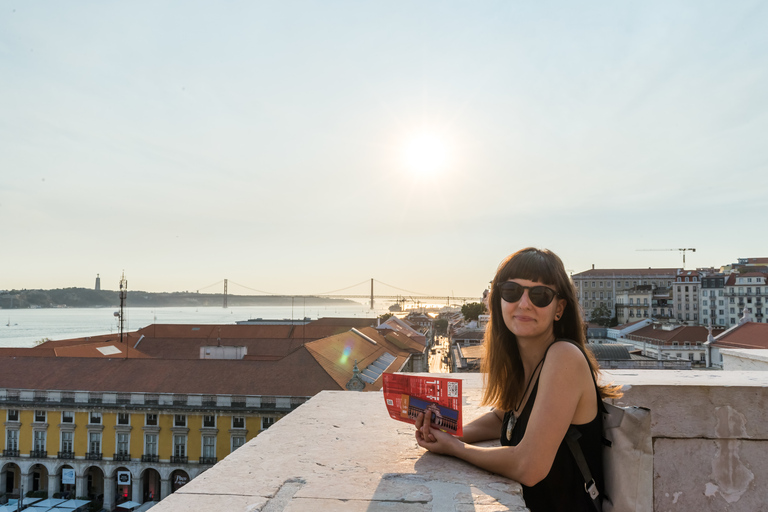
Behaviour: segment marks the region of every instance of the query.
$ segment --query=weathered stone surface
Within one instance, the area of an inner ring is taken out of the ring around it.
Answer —
[[[652,370],[636,371],[622,370],[605,372],[604,380],[623,384],[625,389],[625,396],[615,402],[620,405],[639,405],[651,408],[653,437],[690,438],[702,437],[707,438],[733,437],[751,439],[768,439],[768,422],[764,421],[764,412],[768,406],[768,372],[679,371]],[[734,415],[743,417],[744,429],[734,433],[717,430],[718,417],[717,410],[728,408]]]
[[[711,512],[726,510],[736,512],[754,512],[768,509],[768,443],[757,441],[692,439],[659,439],[654,442],[654,493],[655,511],[660,512],[682,511]]]
[[[317,512],[394,512],[489,512],[526,510],[518,484],[455,459],[431,454],[416,445],[412,426],[389,419],[380,393],[323,392],[155,507],[156,512],[199,510]],[[768,422],[763,421],[768,404],[768,372],[678,371],[642,371],[618,370],[605,373],[605,379],[625,385],[625,395],[618,403],[652,408],[654,447],[654,511],[768,511]],[[482,379],[478,374],[463,375],[465,398],[465,422],[487,410],[479,407]]]
[[[427,453],[415,443],[413,426],[392,420],[387,413],[381,393],[323,392],[194,480],[154,508],[158,512],[207,509],[187,506],[198,496],[207,503],[217,496],[235,508],[212,508],[208,510],[240,510],[247,506],[258,512],[297,511],[435,511],[526,511],[519,484],[456,459]],[[485,411],[478,407],[482,382],[479,375],[469,375],[465,382],[465,422]]]

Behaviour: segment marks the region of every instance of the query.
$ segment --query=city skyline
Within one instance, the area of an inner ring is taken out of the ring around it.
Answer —
[[[574,274],[592,268],[682,268],[680,251],[638,251],[644,249],[697,248],[686,254],[686,268],[727,265],[740,258],[768,256],[760,236],[768,178],[768,153],[762,137],[768,127],[768,7],[758,2],[619,5],[613,3],[403,2],[369,5],[346,2],[229,3],[212,7],[205,3],[87,2],[74,5],[47,2],[5,4],[0,11],[0,263],[0,289],[90,287],[99,273],[103,289],[115,289],[124,270],[131,291],[194,291],[225,279],[254,289],[287,294],[321,294],[373,278],[415,292],[469,297],[482,293],[503,257],[528,245],[554,250]]]

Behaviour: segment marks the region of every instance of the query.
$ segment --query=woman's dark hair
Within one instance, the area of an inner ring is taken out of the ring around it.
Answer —
[[[598,382],[599,368],[591,352],[586,349],[585,327],[581,317],[574,287],[559,256],[546,249],[525,248],[507,257],[500,265],[493,280],[489,296],[490,321],[487,326],[484,341],[485,351],[482,367],[486,380],[483,403],[505,410],[512,410],[524,391],[524,371],[516,337],[507,327],[504,321],[501,309],[501,298],[498,288],[499,284],[512,279],[522,279],[534,281],[554,287],[558,294],[558,299],[564,299],[566,303],[562,316],[554,324],[554,334],[556,339],[566,338],[574,341],[586,354],[590,369]],[[606,397],[620,396],[619,387],[610,386],[599,386],[601,396]]]

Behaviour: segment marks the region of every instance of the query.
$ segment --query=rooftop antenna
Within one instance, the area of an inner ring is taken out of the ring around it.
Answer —
[[[119,286],[119,296],[120,304],[119,321],[120,343],[123,344],[124,328],[125,313],[124,311],[127,294],[127,281],[124,275],[124,271],[123,271]]]
[[[694,252],[697,250],[694,248],[678,248],[676,249],[639,249],[636,251],[681,251],[682,253],[683,271],[685,268],[685,253],[686,251],[690,251]]]

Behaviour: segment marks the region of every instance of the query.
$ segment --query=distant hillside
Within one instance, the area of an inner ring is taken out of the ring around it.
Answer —
[[[13,290],[0,293],[0,309],[14,309],[36,307],[46,308],[53,307],[119,307],[118,291],[108,290],[97,291],[92,289],[78,288],[66,288],[50,290]],[[208,294],[181,292],[169,293],[155,293],[140,291],[128,291],[126,306],[131,307],[142,307],[221,306],[223,302],[223,294]],[[293,298],[289,296],[248,296],[227,294],[227,306],[288,306],[292,303],[313,306],[337,304],[342,305],[352,305],[357,303],[350,300],[299,296]]]

